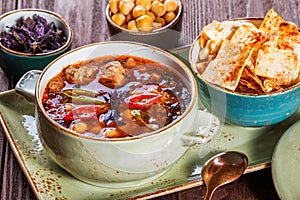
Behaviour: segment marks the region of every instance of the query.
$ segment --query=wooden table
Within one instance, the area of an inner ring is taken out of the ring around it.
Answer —
[[[292,21],[299,25],[299,19],[300,1],[282,0],[262,0],[264,1],[248,0],[182,0],[184,4],[184,10],[182,22],[182,35],[185,39],[181,41],[180,45],[187,45],[192,43],[193,39],[197,37],[204,25],[214,20],[224,20],[242,17],[263,17],[269,9],[273,7],[284,19]],[[70,24],[74,32],[74,39],[73,48],[91,43],[108,40],[110,37],[108,29],[108,25],[105,18],[105,6],[109,0],[72,0],[68,1],[64,0],[47,0],[43,1],[25,0],[0,0],[1,9],[0,14],[16,9],[25,8],[39,8],[51,10],[56,12],[63,16]],[[237,181],[221,188],[215,193],[214,199],[278,199],[272,180],[271,172],[270,168],[244,175]],[[11,200],[15,199],[32,200],[36,198],[30,187],[18,164],[4,135],[0,133],[0,141],[1,163],[0,167],[1,173],[0,177],[1,179],[1,199],[7,199]],[[157,198],[158,199],[178,199],[182,200],[191,199],[203,199],[205,192],[205,186],[202,186],[182,191]],[[13,81],[6,77],[4,73],[0,69],[0,92],[14,87]]]

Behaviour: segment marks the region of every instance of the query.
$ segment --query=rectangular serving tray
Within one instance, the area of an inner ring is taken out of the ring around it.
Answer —
[[[300,119],[300,111],[285,121],[276,125],[266,127],[252,128],[239,127],[226,124],[222,125],[221,134],[213,146],[208,145],[201,147],[197,145],[191,147],[180,160],[163,175],[157,179],[149,183],[137,187],[112,189],[94,186],[81,182],[70,175],[52,161],[45,152],[40,142],[35,126],[34,109],[34,105],[13,90],[0,93],[0,121],[5,135],[33,191],[38,199],[76,200],[77,199],[123,199],[127,198],[136,199],[146,199],[160,196],[198,186],[203,184],[200,173],[201,167],[208,158],[219,152],[227,150],[236,150],[245,153],[248,157],[249,161],[249,165],[245,173],[248,173],[270,167],[273,150],[277,142],[283,133],[296,121]],[[170,52],[188,64],[188,57],[189,45],[183,48],[171,50]]]

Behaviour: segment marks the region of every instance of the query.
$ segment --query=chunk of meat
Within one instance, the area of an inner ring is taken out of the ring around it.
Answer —
[[[86,85],[96,78],[97,74],[98,74],[99,70],[97,66],[92,66],[86,67],[88,66],[83,66],[79,68],[73,67],[75,66],[70,65],[65,69],[66,79],[69,83],[75,84]]]
[[[63,78],[60,76],[58,76],[53,78],[49,81],[48,85],[49,93],[55,93],[60,92],[65,85]]]
[[[119,87],[125,84],[126,80],[126,76],[128,72],[128,70],[123,67],[119,61],[112,61],[103,66],[101,70],[100,71],[99,83],[100,83],[110,88],[114,88]]]
[[[78,70],[79,69],[71,65],[67,66],[64,70],[64,73],[66,77],[66,81],[69,83],[74,83],[74,78],[75,74]]]

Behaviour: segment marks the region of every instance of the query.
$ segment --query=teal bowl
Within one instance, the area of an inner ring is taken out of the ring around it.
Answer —
[[[227,123],[245,127],[259,127],[273,125],[285,120],[297,112],[300,107],[300,83],[298,83],[283,90],[283,91],[264,94],[260,95],[256,94],[247,94],[235,93],[216,86],[205,81],[201,77],[201,75],[197,68],[196,64],[198,61],[199,52],[201,48],[199,44],[200,35],[193,43],[190,49],[189,56],[189,60],[191,67],[197,78],[200,99],[204,107],[210,112],[214,114]],[[258,26],[262,21],[262,19],[256,18],[247,18],[246,20]]]
[[[11,76],[16,78],[20,78],[23,74],[30,70],[37,69],[42,70],[53,60],[71,49],[72,41],[72,31],[68,23],[59,15],[53,12],[47,10],[37,9],[20,9],[5,13],[0,16],[0,31],[7,31],[9,26],[10,27],[16,24],[18,20],[22,19],[26,19],[28,17],[32,17],[35,13],[46,19],[48,23],[52,22],[56,23],[54,24],[61,29],[67,38],[67,40],[65,44],[59,48],[51,52],[34,54],[30,53],[24,53],[15,51],[8,48],[4,46],[0,43],[0,65],[6,74],[6,75]]]

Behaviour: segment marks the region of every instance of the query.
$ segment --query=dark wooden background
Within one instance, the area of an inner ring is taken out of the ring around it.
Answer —
[[[185,39],[181,39],[179,46],[191,44],[193,40],[197,37],[204,25],[209,23],[213,20],[223,20],[244,17],[263,17],[270,8],[274,8],[284,19],[291,21],[299,25],[299,10],[300,12],[299,0],[218,0],[182,0],[184,5],[184,11],[182,21],[181,37]],[[61,15],[68,21],[72,28],[74,33],[74,37],[73,48],[91,43],[108,40],[111,36],[108,30],[108,25],[105,18],[105,8],[108,0],[0,0],[0,14],[13,10],[23,8],[40,8],[54,11]],[[252,200],[279,199],[272,181],[271,171],[270,168],[244,175],[240,179],[217,190],[213,199],[222,199],[239,200],[243,199]],[[1,199],[8,200],[20,199],[25,200],[34,200],[35,196],[31,189],[16,160],[4,135],[0,133],[0,157],[1,163],[0,167],[1,189]],[[164,196],[156,199],[163,199],[194,200],[203,199],[205,192],[205,186],[199,187]],[[14,87],[13,81],[5,75],[0,68],[0,92]]]

